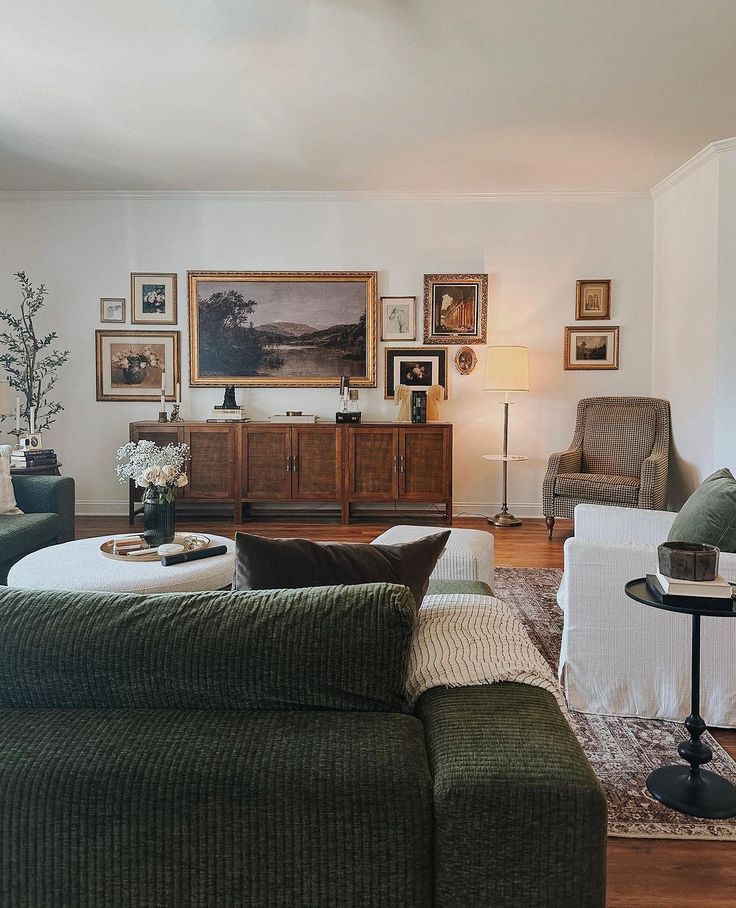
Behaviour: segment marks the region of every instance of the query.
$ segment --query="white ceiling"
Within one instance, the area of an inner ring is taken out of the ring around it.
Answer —
[[[646,190],[709,142],[736,134],[736,0],[307,0],[0,0],[0,189],[517,191]]]

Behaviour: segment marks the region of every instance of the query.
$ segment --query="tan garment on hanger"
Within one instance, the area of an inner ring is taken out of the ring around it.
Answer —
[[[410,386],[402,385],[398,385],[395,391],[395,400],[399,407],[398,421],[409,421],[411,418],[410,408],[411,404],[411,392],[415,389]],[[426,389],[427,399],[427,421],[439,421],[439,403],[444,397],[444,390],[442,386],[436,384]]]

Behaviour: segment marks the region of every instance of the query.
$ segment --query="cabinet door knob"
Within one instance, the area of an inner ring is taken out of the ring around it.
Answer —
[[[287,472],[291,472],[291,454],[287,454],[286,461],[286,470]]]
[[[293,453],[292,458],[292,472],[296,473],[298,470],[298,455]]]
[[[405,459],[404,455],[401,455],[400,460],[400,464],[399,470],[402,475],[405,471]]]
[[[399,472],[398,463],[398,455],[394,455],[393,459],[394,463],[394,472],[397,473]]]

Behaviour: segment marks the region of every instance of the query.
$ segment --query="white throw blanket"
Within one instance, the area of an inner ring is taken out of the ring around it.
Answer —
[[[453,687],[479,685],[503,681],[521,683],[542,688],[553,694],[566,716],[567,707],[555,674],[531,641],[522,623],[505,604],[494,597],[469,594],[426,595],[419,610],[412,637],[406,688],[409,699],[413,703],[428,689],[442,686]]]

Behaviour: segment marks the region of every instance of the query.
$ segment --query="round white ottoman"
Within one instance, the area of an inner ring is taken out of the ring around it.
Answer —
[[[214,591],[231,585],[234,568],[234,540],[208,534],[213,545],[227,545],[228,553],[164,568],[160,561],[136,562],[124,562],[104,557],[99,548],[110,536],[83,539],[41,549],[23,558],[10,569],[7,582],[9,587],[32,589],[146,593]]]

